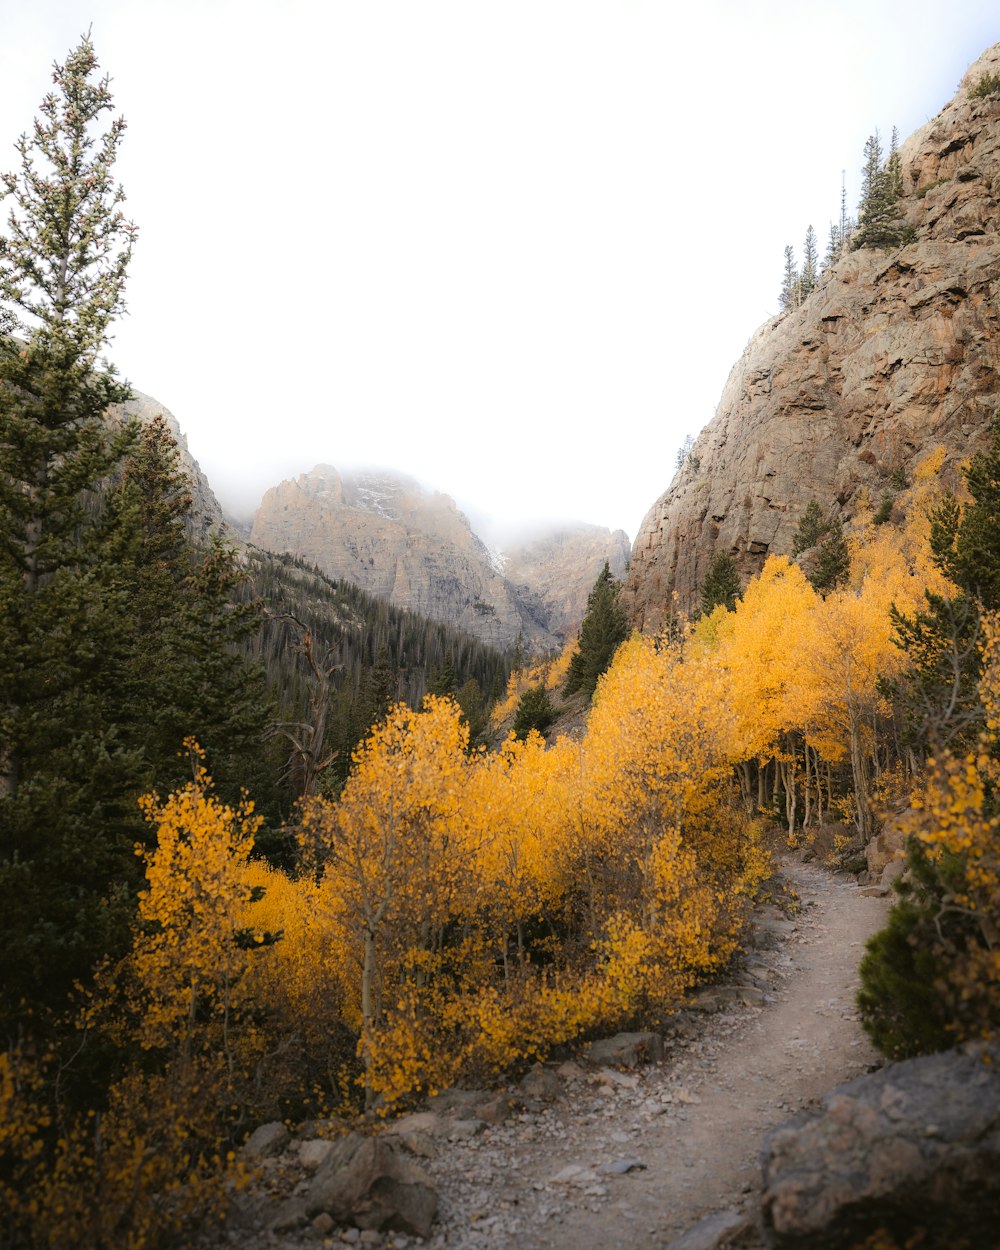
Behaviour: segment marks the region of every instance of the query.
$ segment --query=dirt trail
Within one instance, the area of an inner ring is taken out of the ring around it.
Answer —
[[[790,859],[783,867],[804,906],[792,925],[771,924],[782,939],[750,960],[757,983],[768,985],[763,1007],[741,1006],[713,1016],[674,1042],[665,1061],[619,1084],[609,1077],[569,1079],[555,1101],[468,1140],[450,1143],[427,1165],[441,1187],[441,1223],[428,1244],[435,1250],[542,1250],[603,1250],[623,1241],[633,1250],[664,1247],[701,1218],[722,1208],[752,1207],[758,1183],[761,1138],[773,1126],[819,1099],[830,1087],[860,1074],[877,1059],[859,1027],[854,1006],[858,964],[866,938],[884,924],[886,901],[862,895],[854,881]],[[391,1244],[404,1245],[408,1239],[390,1236]]]

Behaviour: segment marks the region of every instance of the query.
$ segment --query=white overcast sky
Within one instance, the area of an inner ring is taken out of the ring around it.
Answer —
[[[1000,37],[996,0],[449,0],[0,0],[0,170],[17,167],[13,145],[50,85],[50,70],[88,26],[129,128],[117,169],[140,233],[128,286],[129,309],[109,354],[135,386],[174,412],[224,505],[247,515],[267,487],[321,463],[396,467],[455,497],[482,528],[543,519],[577,519],[635,532],[672,475],[678,445],[711,419],[727,374],[756,326],[776,312],[785,243],[797,249],[810,222],[823,245],[838,209],[842,168],[854,210],[864,141],[874,128],[908,135],[950,100],[966,67]]]

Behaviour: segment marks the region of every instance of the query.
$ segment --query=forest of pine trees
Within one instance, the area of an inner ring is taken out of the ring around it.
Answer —
[[[798,844],[834,824],[851,856],[863,855],[888,809],[906,809],[908,884],[862,964],[864,1026],[887,1056],[906,1055],[1000,1032],[995,920],[1000,904],[1000,433],[964,467],[955,493],[940,489],[944,448],[929,448],[908,482],[894,481],[888,510],[860,497],[848,530],[816,500],[802,512],[792,558],[774,553],[745,586],[725,553],[709,569],[696,622],[678,615],[662,637],[633,634],[607,564],[594,584],[579,634],[560,656],[509,673],[507,659],[453,632],[391,608],[292,559],[190,539],[188,489],[165,425],[111,427],[103,413],[129,392],[100,359],[121,303],[134,232],[112,170],[123,131],[88,37],[64,62],[6,189],[10,212],[0,254],[0,1158],[0,1244],[34,1249],[129,1250],[187,1244],[243,1179],[235,1151],[255,1125],[272,1118],[366,1124],[448,1084],[497,1082],[564,1047],[609,1031],[663,1025],[693,987],[721,972],[739,951],[750,911],[772,869],[765,830]],[[897,172],[874,143],[858,227],[875,247],[893,230]],[[557,733],[549,712],[568,695],[579,717],[573,733]],[[810,229],[805,258],[814,272],[817,240]]]

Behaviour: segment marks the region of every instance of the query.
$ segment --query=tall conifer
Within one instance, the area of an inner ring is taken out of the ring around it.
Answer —
[[[589,595],[587,609],[579,634],[579,650],[572,658],[564,688],[566,695],[582,690],[589,699],[593,695],[599,677],[610,665],[616,651],[629,635],[629,624],[627,616],[619,601],[620,584],[610,573],[609,565],[607,560]]]

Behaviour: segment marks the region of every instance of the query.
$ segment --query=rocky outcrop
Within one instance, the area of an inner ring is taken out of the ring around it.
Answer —
[[[754,335],[730,375],[716,413],[667,490],[648,512],[634,545],[625,599],[639,627],[657,630],[676,590],[682,607],[692,609],[712,560],[720,552],[732,554],[745,580],[760,570],[769,553],[789,553],[802,511],[814,497],[828,514],[850,521],[864,490],[875,503],[935,444],[947,449],[946,471],[980,445],[1000,399],[1000,93],[977,99],[969,91],[986,74],[1000,71],[999,44],[985,53],[967,73],[954,100],[903,145],[904,212],[918,234],[915,242],[894,252],[856,250],[832,265],[803,305],[766,323]]]
[[[787,1250],[846,1250],[882,1227],[901,1239],[922,1233],[928,1246],[962,1245],[987,1247],[996,1243],[1000,1193],[1000,1049],[971,1045],[960,1049],[899,1063],[835,1089],[824,1098],[820,1114],[801,1117],[776,1130],[765,1140],[763,1212],[773,1246]]]
[[[166,407],[153,398],[138,391],[133,391],[133,398],[124,404],[111,406],[107,413],[112,421],[138,420],[146,424],[158,416],[163,416],[178,446],[181,464],[191,483],[192,499],[191,525],[197,536],[203,537],[226,526],[222,509],[198,463],[191,455],[186,439],[176,418]]]
[[[626,572],[630,555],[630,540],[623,530],[610,531],[602,527],[581,524],[559,528],[504,550],[504,574],[522,601],[531,604],[534,612],[554,634],[566,638],[578,627],[586,611],[588,596],[606,561],[613,576],[621,580]]]
[[[573,527],[528,543],[503,557],[489,549],[474,533],[468,521],[449,496],[424,490],[415,480],[386,472],[343,475],[330,466],[322,465],[267,492],[255,516],[250,538],[256,546],[298,556],[315,564],[329,576],[348,581],[399,606],[447,623],[500,648],[511,648],[521,635],[528,651],[557,649],[585,613],[587,596],[606,559],[622,571],[629,551],[625,534],[586,526]]]

